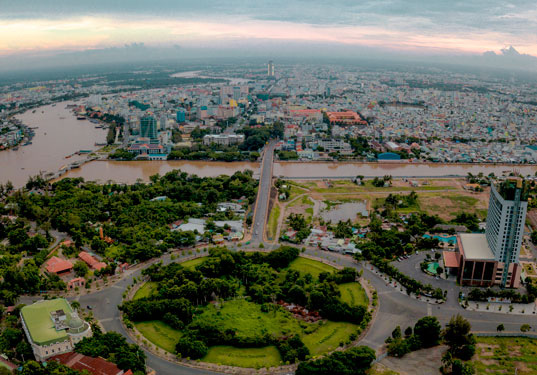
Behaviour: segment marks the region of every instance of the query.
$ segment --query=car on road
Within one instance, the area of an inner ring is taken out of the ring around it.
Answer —
[[[92,306],[88,305],[85,307],[89,310],[92,310]]]

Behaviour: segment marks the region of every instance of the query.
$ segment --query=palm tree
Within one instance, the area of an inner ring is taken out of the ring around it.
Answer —
[[[74,310],[78,310],[80,307],[80,303],[77,301],[73,301],[71,302],[71,306]]]

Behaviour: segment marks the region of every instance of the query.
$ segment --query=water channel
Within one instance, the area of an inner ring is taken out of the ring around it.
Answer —
[[[12,182],[16,188],[24,185],[30,176],[34,176],[42,172],[57,172],[60,168],[73,162],[85,159],[87,157],[77,155],[67,158],[65,157],[81,150],[94,150],[99,148],[94,144],[106,142],[107,129],[97,129],[94,124],[86,120],[78,120],[66,106],[74,102],[61,102],[54,105],[49,105],[37,108],[16,116],[26,125],[33,128],[37,127],[31,144],[26,146],[19,146],[17,150],[0,151],[0,183]]]

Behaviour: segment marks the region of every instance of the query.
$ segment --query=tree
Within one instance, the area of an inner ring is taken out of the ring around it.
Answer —
[[[400,339],[402,335],[400,326],[398,326],[392,331],[392,335],[391,335],[393,339]]]
[[[79,277],[85,277],[87,274],[89,270],[89,268],[87,264],[85,262],[81,261],[77,261],[74,265],[73,267],[75,274]]]
[[[203,341],[194,339],[192,337],[184,336],[181,337],[176,345],[176,353],[180,356],[184,358],[198,359],[203,357],[207,354],[208,350],[207,345]]]
[[[469,359],[475,353],[475,338],[473,334],[471,334],[471,324],[459,314],[456,315],[452,317],[443,332],[443,337],[444,341],[449,347],[449,349],[453,356],[462,359]]]
[[[418,320],[414,327],[414,335],[421,341],[422,347],[426,348],[438,345],[440,339],[441,329],[440,323],[439,323],[437,318],[432,316],[428,316]]]
[[[332,375],[336,374],[341,375],[365,375],[366,371],[371,367],[371,363],[375,358],[375,353],[371,348],[364,346],[357,346],[342,352],[337,351],[323,358],[307,362],[301,362],[298,367],[295,373],[297,375]]]
[[[404,332],[406,338],[407,337],[408,337],[412,335],[413,333],[413,331],[412,326],[411,328],[410,326],[406,328]]]
[[[532,327],[528,324],[522,324],[520,328],[520,331],[523,332],[528,332],[531,328]]]
[[[501,332],[505,330],[505,328],[503,324],[499,324],[496,329],[497,329],[497,332]]]
[[[531,241],[533,244],[537,244],[537,231],[533,231],[531,234]]]

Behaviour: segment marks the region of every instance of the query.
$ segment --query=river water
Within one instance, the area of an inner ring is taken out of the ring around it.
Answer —
[[[82,177],[86,180],[105,182],[109,180],[120,183],[135,183],[139,179],[148,182],[150,176],[157,174],[163,175],[175,169],[179,169],[190,174],[195,174],[201,177],[215,177],[223,174],[230,175],[238,171],[243,171],[248,169],[254,171],[254,176],[257,176],[259,172],[259,163],[245,162],[235,162],[231,163],[221,162],[189,161],[132,161],[128,162],[112,161],[102,161],[98,160],[87,163],[79,168],[71,170],[61,177]]]
[[[476,165],[434,164],[370,163],[312,163],[286,162],[284,163],[274,163],[274,177],[303,179],[314,178],[350,178],[360,174],[369,177],[389,175],[396,177],[427,177],[466,176],[468,172],[475,174],[482,172],[486,175],[492,172],[499,176],[505,171],[513,171],[514,165]],[[224,174],[230,174],[247,169],[253,170],[256,177],[259,173],[259,163],[245,162],[234,162],[230,163],[222,162],[192,161],[133,161],[129,162],[107,161],[93,161],[67,173],[62,177],[83,177],[87,180],[97,180],[103,182],[110,180],[125,183],[133,183],[140,179],[148,182],[150,176],[158,173],[162,175],[174,169],[180,169],[185,172],[195,174],[204,177],[212,177]],[[535,173],[537,166],[516,166],[516,170],[525,175]]]
[[[16,188],[24,185],[30,176],[36,176],[40,171],[56,172],[63,166],[78,160],[82,160],[86,157],[76,155],[66,159],[65,157],[81,150],[96,150],[95,142],[100,143],[106,142],[107,129],[96,129],[94,124],[86,120],[78,120],[66,106],[74,102],[60,102],[55,106],[49,105],[37,108],[33,114],[31,110],[17,116],[23,123],[31,127],[39,127],[35,130],[35,134],[31,145],[19,146],[18,150],[12,150],[0,151],[0,183],[12,182]]]
[[[17,117],[30,127],[37,127],[32,145],[21,146],[16,150],[0,151],[0,184],[11,180],[16,187],[23,186],[29,176],[33,176],[41,172],[56,172],[63,166],[86,157],[76,155],[68,159],[64,157],[82,149],[93,150],[98,148],[93,144],[105,142],[106,136],[106,129],[96,129],[94,125],[87,120],[79,121],[65,106],[71,102],[63,102],[54,106],[50,105],[38,108],[34,113],[28,111]],[[525,175],[534,175],[537,170],[537,166],[531,165],[520,166],[510,165],[475,164],[399,163],[321,162],[283,162],[274,164],[274,177],[303,179],[314,178],[350,178],[360,175],[371,177],[389,175],[396,177],[431,177],[464,176],[468,173],[477,174],[482,171],[486,176],[492,172],[499,176],[504,172],[516,170]],[[133,183],[140,179],[148,181],[150,176],[158,173],[162,175],[174,169],[180,169],[185,172],[205,177],[225,174],[229,175],[247,169],[253,170],[256,177],[259,172],[259,163],[243,162],[226,163],[222,162],[190,161],[136,161],[128,162],[106,161],[95,161],[86,164],[65,174],[64,177],[83,177],[87,180],[94,180],[104,182],[109,180],[125,183]]]

